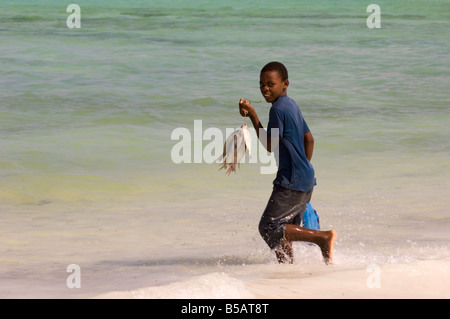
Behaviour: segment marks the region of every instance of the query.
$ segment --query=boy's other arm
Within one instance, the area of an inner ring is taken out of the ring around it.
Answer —
[[[308,160],[311,161],[313,153],[314,145],[314,139],[312,135],[311,131],[310,131],[304,134],[304,140],[305,154]]]
[[[261,142],[268,152],[272,152],[272,145],[271,140],[273,139],[268,138],[266,131],[262,125],[254,108],[250,105],[248,100],[240,99],[239,105],[239,109],[241,116],[246,117],[250,117],[253,125],[256,131],[258,138]],[[279,138],[278,141],[274,141],[279,143]],[[277,147],[274,145],[274,149]]]

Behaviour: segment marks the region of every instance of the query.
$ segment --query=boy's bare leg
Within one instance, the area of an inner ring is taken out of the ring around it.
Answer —
[[[287,224],[285,230],[285,234],[280,246],[285,248],[283,249],[290,249],[284,245],[283,247],[283,240],[287,242],[298,241],[305,241],[314,243],[318,245],[322,252],[323,257],[326,264],[332,263],[334,245],[336,238],[337,233],[333,230],[327,231],[323,231],[313,230],[297,226],[298,225]],[[290,247],[291,255],[293,260],[292,245]]]

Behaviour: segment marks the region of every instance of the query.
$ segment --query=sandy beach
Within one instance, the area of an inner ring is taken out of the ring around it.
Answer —
[[[375,278],[373,270],[365,269],[342,269],[338,266],[321,267],[308,273],[296,277],[297,266],[273,266],[269,266],[271,273],[259,278],[247,279],[236,279],[243,276],[229,275],[223,272],[212,273],[195,277],[188,280],[155,287],[149,287],[128,291],[117,291],[99,295],[94,298],[101,299],[137,299],[144,298],[193,299],[197,298],[202,299],[216,298],[221,299],[429,299],[446,299],[450,297],[450,290],[448,284],[450,280],[450,260],[434,260],[432,261],[419,261],[406,264],[387,264],[380,267],[379,281]]]

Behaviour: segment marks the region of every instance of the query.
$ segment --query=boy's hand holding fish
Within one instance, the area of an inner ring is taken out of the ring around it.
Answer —
[[[239,104],[239,108],[241,116],[246,117],[250,117],[250,118],[255,114],[256,114],[254,109],[250,104],[250,102],[246,99],[241,98]]]

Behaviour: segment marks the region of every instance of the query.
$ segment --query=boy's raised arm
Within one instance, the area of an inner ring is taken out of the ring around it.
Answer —
[[[239,109],[241,116],[250,118],[255,129],[257,134],[258,138],[261,142],[268,152],[272,152],[272,146],[271,139],[268,139],[267,133],[263,126],[262,125],[254,108],[250,105],[248,100],[243,100],[245,99],[241,98],[239,104]],[[262,137],[261,134],[265,134]]]

